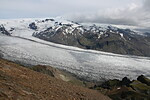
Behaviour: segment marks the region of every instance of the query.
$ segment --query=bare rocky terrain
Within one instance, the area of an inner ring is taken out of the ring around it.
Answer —
[[[108,98],[110,97],[105,96],[99,92],[75,85],[66,82],[47,75],[42,73],[37,72],[26,68],[20,65],[1,59],[0,60],[0,100],[112,100]]]

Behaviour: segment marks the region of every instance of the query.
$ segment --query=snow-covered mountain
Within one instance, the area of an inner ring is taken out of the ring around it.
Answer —
[[[42,19],[38,18],[32,19],[27,18],[29,19],[15,19],[7,20],[3,19],[5,20],[0,20],[0,26],[5,28],[5,30],[6,30],[13,36],[22,36],[21,32],[22,33],[24,31],[30,31],[30,34],[25,35],[28,36],[26,35],[31,36],[32,36],[33,32],[40,32],[45,30],[51,27],[54,29],[59,29],[61,25],[59,24],[72,24],[74,28],[75,27],[76,27],[80,26],[72,22],[65,20],[61,18],[51,18],[47,19],[49,18]]]
[[[97,50],[115,53],[122,54],[136,55],[145,56],[150,56],[150,37],[143,34],[143,35],[140,34],[129,29],[121,29],[116,27],[110,26],[104,26],[100,25],[100,26],[94,24],[89,26],[87,25],[78,24],[74,23],[64,24],[60,23],[57,25],[59,26],[55,25],[56,27],[50,27],[40,32],[36,32],[32,35],[34,36],[41,39],[52,42],[66,45],[80,47],[80,48]]]
[[[126,45],[129,41],[129,44],[133,42],[137,42],[141,48],[145,48],[140,43],[138,39],[142,40],[143,45],[148,45],[149,41],[148,41],[147,37],[139,35],[135,32],[128,29],[120,29],[112,26],[108,26],[88,25],[84,25],[69,21],[64,20],[60,18],[48,18],[46,19],[27,19],[5,20],[0,20],[0,57],[14,61],[24,64],[33,64],[31,65],[44,64],[49,65],[63,69],[73,73],[80,77],[84,77],[86,79],[100,80],[102,78],[111,78],[109,79],[118,78],[122,78],[125,76],[129,76],[130,78],[134,78],[141,74],[144,74],[149,77],[150,67],[149,68],[150,62],[150,58],[146,57],[123,55],[116,54],[99,51],[81,49],[81,48],[95,49],[97,48],[91,48],[97,41],[102,44],[108,51],[107,46],[112,43],[111,47],[118,49],[115,45],[119,46]],[[54,44],[59,42],[62,44],[71,45],[71,46],[59,45],[61,44]],[[72,47],[72,46],[77,46],[82,48]],[[72,43],[77,43],[75,44],[72,45]],[[145,44],[146,39],[147,43]],[[130,47],[131,45],[127,45]]]
[[[0,30],[3,34],[15,36],[30,38],[30,39],[34,37],[44,40],[56,43],[61,44],[72,46],[81,47],[79,48],[98,50],[108,52],[113,52],[111,53],[134,55],[146,56],[150,56],[150,38],[149,34],[146,33],[142,35],[137,32],[134,31],[129,29],[123,29],[115,27],[111,25],[97,24],[92,24],[82,23],[80,24],[72,21],[68,21],[61,18],[46,18],[44,19],[23,19],[17,20],[19,19],[13,20],[1,20],[0,23]]]

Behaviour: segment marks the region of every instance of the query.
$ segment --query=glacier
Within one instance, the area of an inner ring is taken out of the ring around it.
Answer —
[[[13,26],[16,30],[12,31],[12,36],[8,36],[1,34],[0,35],[0,54],[2,54],[2,57],[9,60],[22,63],[22,64],[33,65],[47,65],[55,67],[64,70],[68,71],[76,75],[81,78],[83,78],[87,80],[91,80],[100,81],[104,79],[121,79],[126,76],[130,78],[130,79],[134,79],[138,76],[142,74],[143,74],[148,77],[150,77],[150,57],[143,57],[137,56],[123,55],[105,52],[92,50],[87,50],[75,47],[52,43],[53,42],[49,42],[33,37],[32,35],[34,31],[28,28],[28,24],[32,22],[34,20],[31,19],[27,21],[22,20],[24,21],[13,20],[9,22],[5,21],[6,20],[0,21],[3,25],[4,25],[6,29],[10,29]],[[45,27],[49,27],[42,24],[42,26],[41,30]],[[45,24],[48,25],[50,24]],[[14,26],[17,25],[19,26]]]
[[[95,80],[99,81],[103,79],[103,78],[108,79],[113,79],[115,78],[120,79],[126,76],[132,79],[134,79],[139,75],[143,74],[149,77],[150,75],[150,58],[148,57],[130,56],[126,55],[122,55],[91,50],[86,50],[75,47],[64,46],[62,45],[51,43],[39,41],[35,39],[34,41],[31,40],[18,37],[13,37],[2,35],[0,35],[0,53],[4,54],[3,55],[3,58],[8,59],[12,61],[17,61],[21,62],[25,64],[37,65],[41,64],[42,65],[48,65],[68,71],[80,77],[84,78],[88,80]]]

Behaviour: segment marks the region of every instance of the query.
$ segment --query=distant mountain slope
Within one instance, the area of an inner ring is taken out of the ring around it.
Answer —
[[[137,33],[128,29],[121,29],[114,27],[110,26],[104,27],[94,25],[86,27],[81,25],[76,27],[75,28],[73,24],[60,24],[59,28],[57,29],[50,27],[43,31],[34,33],[33,36],[34,36],[41,39],[52,42],[66,45],[73,46],[81,47],[81,48],[97,50],[115,53],[122,54],[134,55],[145,56],[150,56],[150,37],[142,35],[140,35]]]
[[[65,20],[61,18],[46,18],[44,19],[23,19],[5,20],[1,20],[0,23],[0,33],[8,35],[24,37],[25,38],[31,38],[35,37],[44,40],[56,43],[83,48],[88,49],[98,50],[102,51],[115,53],[119,54],[123,54],[143,56],[150,56],[150,37],[149,33],[144,33],[146,34],[141,35],[137,32],[135,32],[129,29],[123,29],[111,26],[112,25],[98,25],[92,24],[94,25],[85,24],[81,24],[74,22]]]
[[[23,67],[17,64],[4,60],[0,59],[0,100],[42,100],[99,100],[101,97],[101,100],[110,100],[109,98],[96,91],[91,90],[68,83],[65,82],[41,73],[39,73]]]

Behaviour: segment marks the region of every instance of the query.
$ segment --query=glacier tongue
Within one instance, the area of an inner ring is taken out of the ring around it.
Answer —
[[[143,74],[147,76],[150,76],[150,58],[148,57],[127,56],[97,51],[91,50],[85,50],[74,47],[65,46],[57,44],[51,43],[35,40],[34,41],[17,37],[12,37],[1,35],[0,36],[0,52],[4,55],[3,57],[10,60],[14,61],[18,61],[23,63],[26,64],[30,64],[35,65],[40,64],[49,65],[62,69],[64,69],[77,75],[77,76],[82,77],[89,80],[101,80],[101,78],[105,78],[110,79],[117,78],[119,79],[125,77],[123,76],[127,76],[133,79],[137,77],[137,75]]]
[[[143,74],[149,77],[150,77],[150,58],[148,57],[128,56],[98,51],[90,50],[86,50],[75,47],[61,45],[41,40],[32,36],[33,33],[38,31],[42,31],[44,29],[49,27],[53,27],[53,26],[55,22],[51,21],[51,24],[46,22],[42,23],[41,19],[23,19],[21,20],[12,20],[8,21],[6,20],[0,21],[0,24],[3,24],[6,29],[8,30],[12,33],[11,36],[0,35],[0,53],[4,54],[3,55],[3,58],[8,59],[14,61],[20,62],[24,64],[28,64],[35,65],[39,64],[46,65],[51,65],[51,66],[66,70],[75,74],[80,77],[84,78],[88,80],[96,80],[98,81],[104,78],[108,79],[112,79],[116,78],[120,79],[126,76],[127,76],[132,79],[134,79],[139,75]],[[73,23],[58,18],[54,20],[65,24],[69,24],[67,23],[73,24],[73,27],[78,27],[78,24]],[[28,28],[30,23],[32,23],[33,22],[38,22],[35,24],[39,27],[38,30],[33,30]],[[10,30],[13,28],[15,29],[11,31]],[[103,30],[105,31],[105,27]]]

